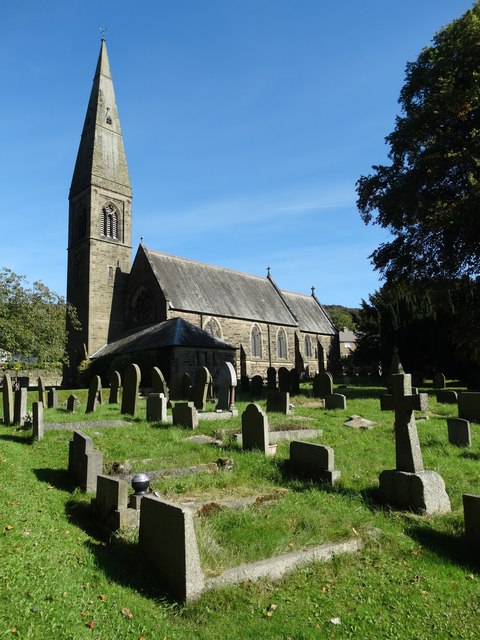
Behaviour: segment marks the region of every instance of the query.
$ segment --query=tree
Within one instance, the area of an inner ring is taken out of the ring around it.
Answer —
[[[350,308],[339,305],[324,305],[324,307],[334,325],[335,325],[337,329],[342,330],[345,328],[349,329],[353,331],[356,329],[356,322],[358,311],[356,308]]]
[[[375,267],[387,280],[436,278],[447,279],[478,276],[480,270],[480,0],[471,9],[437,33],[431,46],[424,48],[415,62],[407,64],[405,83],[400,94],[401,115],[396,120],[395,130],[386,138],[391,164],[373,166],[374,173],[357,181],[358,207],[365,223],[376,223],[389,230],[394,236],[393,240],[380,245],[370,256]]]
[[[54,362],[63,361],[65,356],[66,336],[66,316],[75,326],[79,326],[73,309],[67,305],[62,297],[51,291],[41,282],[35,282],[31,287],[23,276],[19,276],[6,267],[0,271],[0,348],[15,354],[20,354],[25,358],[34,358],[41,362]]]

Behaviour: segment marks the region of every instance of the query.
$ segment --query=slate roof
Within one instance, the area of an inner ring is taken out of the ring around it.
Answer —
[[[150,250],[142,247],[158,282],[173,310],[186,311],[278,324],[296,327],[296,322],[284,301],[269,278],[256,276]]]
[[[329,335],[335,335],[337,331],[321,305],[315,296],[282,291],[281,293],[297,320],[300,331]]]
[[[93,354],[90,358],[96,358],[108,355],[113,355],[175,346],[192,347],[211,349],[221,349],[236,350],[233,346],[215,338],[202,329],[181,318],[173,318],[163,322],[145,327],[124,332]]]

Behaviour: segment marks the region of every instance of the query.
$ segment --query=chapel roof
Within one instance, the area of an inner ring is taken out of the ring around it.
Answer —
[[[208,349],[220,349],[235,350],[235,347],[216,338],[204,330],[181,318],[173,318],[168,320],[145,327],[138,328],[121,333],[117,337],[94,353],[91,357],[96,358],[108,355],[113,355],[169,347],[188,347]]]
[[[296,318],[300,331],[329,335],[335,335],[337,332],[333,324],[323,308],[317,299],[314,295],[307,295],[284,291],[280,292]]]
[[[172,310],[185,311],[271,323],[296,327],[296,321],[271,278],[252,275],[150,250],[141,245],[139,250],[143,249],[155,276]]]

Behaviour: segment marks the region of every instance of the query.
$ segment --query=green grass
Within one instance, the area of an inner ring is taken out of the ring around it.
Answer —
[[[462,493],[480,494],[480,427],[472,424],[473,446],[467,450],[448,444],[445,417],[456,415],[456,408],[430,400],[430,419],[417,421],[425,467],[439,472],[445,480],[452,505],[452,514],[426,518],[377,507],[373,498],[381,470],[394,467],[393,412],[380,412],[378,397],[383,388],[353,385],[339,391],[347,395],[348,411],[330,411],[308,406],[308,397],[295,398],[295,417],[269,416],[272,429],[310,426],[324,431],[315,441],[333,446],[341,479],[333,489],[289,477],[284,465],[290,444],[280,442],[275,458],[244,452],[232,440],[223,448],[184,441],[190,433],[176,428],[145,423],[143,406],[131,425],[112,429],[81,427],[103,452],[106,470],[113,461],[128,461],[134,471],[197,465],[224,456],[233,458],[233,471],[163,478],[154,482],[154,489],[172,501],[201,500],[211,502],[235,498],[259,498],[252,506],[242,509],[210,508],[195,520],[202,562],[206,575],[218,575],[224,568],[321,543],[362,535],[367,543],[362,553],[304,567],[280,582],[265,581],[207,592],[198,602],[182,606],[171,601],[161,590],[135,547],[135,535],[111,535],[90,519],[89,498],[72,487],[66,471],[71,430],[47,431],[43,441],[32,443],[28,432],[0,425],[0,514],[2,559],[0,563],[0,638],[116,639],[257,638],[477,638],[480,594],[478,554],[467,549],[463,537]],[[85,393],[76,391],[83,404],[73,417],[62,408],[46,411],[46,422],[84,421]],[[358,414],[377,422],[373,431],[359,431],[342,426],[350,414]],[[199,433],[212,434],[219,429],[240,429],[240,417],[228,421],[200,422]],[[92,419],[120,419],[118,407],[102,406]],[[238,404],[240,414],[248,400],[243,396]],[[70,392],[61,391],[60,398],[64,401]],[[339,626],[329,621],[339,617]]]

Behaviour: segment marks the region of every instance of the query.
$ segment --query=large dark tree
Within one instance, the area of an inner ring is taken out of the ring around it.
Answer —
[[[397,117],[395,129],[386,139],[391,164],[374,166],[372,175],[361,177],[357,184],[358,206],[365,223],[377,223],[391,232],[394,239],[379,246],[371,256],[374,265],[387,280],[474,277],[480,273],[480,0],[470,10],[444,28],[434,37],[432,45],[423,49],[416,61],[407,65],[405,83],[400,95],[401,115]]]

